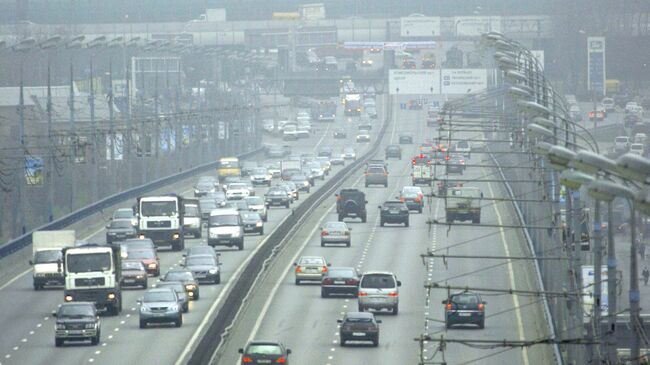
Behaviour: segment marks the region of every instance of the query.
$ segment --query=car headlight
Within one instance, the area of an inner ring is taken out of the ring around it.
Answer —
[[[136,279],[142,279],[145,277],[142,275],[138,275],[137,274]]]
[[[174,311],[178,311],[179,308],[177,304],[174,304],[169,307],[169,311],[176,312]]]
[[[239,237],[241,234],[240,230],[238,230],[232,233],[233,238],[234,237]]]
[[[211,231],[209,231],[209,237],[212,238],[217,238],[218,236],[219,235],[215,232]]]
[[[94,329],[96,327],[96,323],[87,323],[85,326],[86,329]]]
[[[263,226],[263,222],[262,221],[258,221],[257,223],[256,221],[256,225],[257,227],[261,227]]]
[[[64,330],[66,329],[65,324],[59,323],[58,322],[55,326],[55,329],[58,330]]]
[[[197,194],[199,193],[199,190],[198,189],[194,189],[194,193]]]
[[[150,269],[156,269],[157,267],[157,263],[151,263],[146,266]]]
[[[211,269],[208,271],[210,275],[211,274],[215,274],[219,271],[215,268]]]
[[[150,308],[144,305],[143,304],[140,308],[140,311],[144,313],[150,312],[151,311]]]
[[[113,236],[117,234],[114,232],[108,232],[109,237],[110,236]]]
[[[186,290],[191,291],[195,289],[195,285],[193,284],[186,284],[185,287]]]

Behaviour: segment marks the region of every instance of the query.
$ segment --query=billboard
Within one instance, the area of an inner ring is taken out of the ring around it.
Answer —
[[[485,33],[492,31],[501,32],[501,17],[495,16],[460,16],[454,18],[455,36],[473,37],[477,37]]]
[[[116,132],[112,135],[108,134],[106,136],[106,160],[112,160],[110,159],[119,160],[123,160],[123,136],[121,132]]]
[[[583,318],[585,323],[589,322],[593,313],[594,298],[593,296],[595,284],[595,269],[593,265],[582,265],[582,282]],[[601,265],[601,315],[606,315],[608,310],[608,273],[606,265]]]
[[[588,53],[588,90],[597,93],[601,95],[605,95],[606,78],[605,61],[605,37],[587,37]]]
[[[39,157],[29,156],[25,156],[25,177],[27,185],[36,186],[42,186],[44,178],[43,168],[44,164],[43,159]]]
[[[391,50],[399,50],[406,51],[404,50],[427,49],[434,49],[438,48],[438,43],[431,41],[400,42],[367,42],[352,41],[348,42],[344,42],[344,49],[368,49]]]
[[[417,16],[415,17],[404,17],[400,18],[400,33],[401,37],[432,37],[440,35],[440,17],[433,17]]]
[[[394,95],[421,95],[426,94],[428,95],[440,93],[440,70],[424,69],[391,69],[389,72],[389,94]]]
[[[479,91],[487,88],[487,69],[443,69],[441,72],[441,84],[440,89],[442,94],[465,94]]]

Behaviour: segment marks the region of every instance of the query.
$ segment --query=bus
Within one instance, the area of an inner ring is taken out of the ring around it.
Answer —
[[[225,157],[220,159],[217,169],[218,175],[219,177],[232,176],[240,176],[241,172],[240,163],[238,157]]]
[[[360,115],[361,109],[361,99],[359,94],[346,94],[344,101],[344,114],[347,116],[356,116]]]

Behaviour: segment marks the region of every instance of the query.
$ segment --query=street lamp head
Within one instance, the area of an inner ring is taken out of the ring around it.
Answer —
[[[571,161],[576,157],[576,153],[562,146],[557,145],[552,147],[549,151],[548,157],[552,167],[559,171],[565,170],[568,166]]]
[[[631,189],[614,182],[606,180],[596,179],[587,185],[589,195],[593,198],[597,200],[608,202],[612,201],[617,197],[622,197],[627,199],[631,199],[635,196],[635,192]]]
[[[23,40],[13,46],[13,50],[20,52],[25,52],[30,50],[36,44],[36,40],[35,39],[30,37]]]
[[[582,173],[578,171],[566,169],[561,172],[559,177],[560,183],[570,189],[575,191],[579,189],[583,185],[591,183],[594,179],[593,176]]]
[[[532,119],[535,124],[536,124],[544,127],[551,130],[557,127],[556,123],[553,121],[546,118],[540,117],[536,117]]]
[[[517,104],[518,106],[525,111],[531,113],[538,115],[549,114],[551,114],[551,111],[546,107],[533,101],[519,100],[518,99]]]
[[[519,82],[524,83],[528,81],[528,79],[526,75],[518,71],[512,70],[508,70],[506,71],[505,72],[505,77],[515,82]]]
[[[59,35],[55,35],[50,37],[44,41],[40,42],[39,45],[41,49],[47,49],[54,48],[58,47],[60,42],[61,42],[61,38]]]
[[[543,137],[554,137],[554,132],[548,129],[538,125],[534,123],[529,123],[526,128],[528,133],[529,134],[534,136]]]
[[[621,177],[646,184],[650,182],[650,160],[636,154],[626,153],[618,158],[616,161],[616,170]]]
[[[494,42],[494,47],[500,50],[511,51],[516,48],[512,43],[500,39],[495,41]]]
[[[600,171],[611,172],[616,170],[616,163],[612,160],[608,158],[591,151],[582,150],[578,152],[573,160],[573,164],[576,169],[587,174],[595,175]]]
[[[550,150],[553,146],[553,145],[547,142],[542,141],[538,141],[535,145],[533,151],[535,153],[540,155],[547,156]]]

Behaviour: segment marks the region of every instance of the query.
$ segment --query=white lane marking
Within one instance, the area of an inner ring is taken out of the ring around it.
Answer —
[[[95,350],[95,354],[100,354],[101,352],[101,350],[97,350],[96,352]]]
[[[514,306],[517,325],[518,336],[521,341],[525,340],[524,335],[523,323],[521,313],[521,309],[517,295],[512,295],[513,306]],[[510,254],[506,238],[501,215],[497,208],[498,204],[493,204],[493,208],[497,218],[500,236],[505,256],[510,256]],[[516,289],[516,285],[514,277],[514,271],[512,263],[512,260],[507,260],[507,269],[509,278],[510,286],[514,291]],[[529,365],[528,351],[526,347],[522,347],[522,356],[524,365]],[[488,182],[487,184],[490,192],[490,196],[495,197],[492,187],[492,184]]]
[[[29,334],[32,335],[36,332],[33,331],[30,331]]]
[[[22,340],[21,338],[21,342],[26,343],[27,342],[27,338],[23,338]]]
[[[313,149],[314,152],[320,145],[323,141],[325,137],[329,135],[329,131],[331,126],[329,123],[326,128],[325,133],[323,133],[321,137]]]
[[[15,351],[17,351],[19,348],[19,346],[14,346],[13,349]]]

